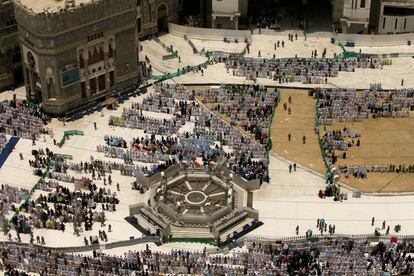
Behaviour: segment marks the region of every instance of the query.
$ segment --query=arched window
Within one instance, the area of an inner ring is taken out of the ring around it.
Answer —
[[[112,44],[114,42],[111,40],[109,41],[108,52],[108,57],[111,58],[114,56]]]
[[[98,57],[98,62],[101,61],[105,60],[104,59],[104,52],[101,46],[99,49],[98,55],[97,59]]]
[[[47,82],[47,96],[48,98],[52,98],[54,95],[54,83],[53,78],[49,78]]]
[[[27,60],[28,64],[31,69],[35,69],[36,62],[35,61],[33,54],[30,52],[28,52],[27,55]]]

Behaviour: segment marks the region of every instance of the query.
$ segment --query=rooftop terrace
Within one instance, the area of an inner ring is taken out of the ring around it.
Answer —
[[[47,11],[48,12],[56,12],[62,9],[75,7],[90,3],[95,1],[96,2],[100,0],[34,0],[14,0],[18,3],[25,7],[29,10],[37,14],[40,13]]]

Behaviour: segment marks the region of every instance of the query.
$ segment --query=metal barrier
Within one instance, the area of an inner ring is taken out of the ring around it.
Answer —
[[[161,241],[159,237],[155,236],[145,236],[145,237],[134,239],[104,244],[94,244],[86,246],[61,247],[54,247],[42,246],[37,244],[21,243],[5,241],[1,243],[3,244],[28,245],[36,248],[40,248],[49,250],[53,250],[66,253],[87,252],[87,251],[98,250],[112,249],[114,248],[131,246],[133,245],[147,243],[154,243],[161,246]]]

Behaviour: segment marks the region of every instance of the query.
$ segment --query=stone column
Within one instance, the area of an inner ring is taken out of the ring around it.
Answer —
[[[85,81],[85,89],[86,97],[88,98],[90,96],[91,92],[90,93],[89,77],[89,73],[88,66],[89,68],[88,58],[85,58],[86,57],[88,57],[89,53],[88,51],[84,56],[84,67]]]
[[[34,77],[33,69],[29,67],[28,68],[28,73],[30,89],[30,100],[35,101],[36,99],[36,85]]]
[[[108,58],[109,51],[109,47],[108,45],[108,49],[104,51],[104,64],[105,70],[105,88],[106,92],[109,92],[110,90],[109,70],[109,56]]]

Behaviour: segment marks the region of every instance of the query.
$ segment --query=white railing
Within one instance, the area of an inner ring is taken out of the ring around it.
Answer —
[[[251,35],[250,31],[237,30],[221,29],[200,28],[184,26],[171,23],[169,23],[169,33],[178,36],[183,37],[185,36],[189,39],[212,40],[224,41],[224,37],[229,41],[233,41],[236,39],[241,42],[247,39],[251,42]]]
[[[400,234],[392,235],[384,235],[376,236],[372,234],[336,234],[330,235],[328,234],[324,235],[318,234],[314,234],[309,238],[321,238],[319,239],[331,238],[335,239],[336,238],[360,239],[378,238],[382,240],[387,239],[391,239],[391,237],[397,237],[398,240],[414,240],[414,235],[398,235]],[[238,240],[245,241],[292,241],[305,240],[306,236],[302,235],[294,236],[287,236],[283,237],[279,236],[275,236],[257,235],[249,234]]]
[[[341,42],[352,41],[355,43],[355,46],[398,46],[402,45],[404,46],[408,45],[408,41],[411,41],[412,45],[414,44],[414,33],[408,33],[404,34],[382,35],[377,35],[355,34],[337,34],[335,37],[337,42]]]

